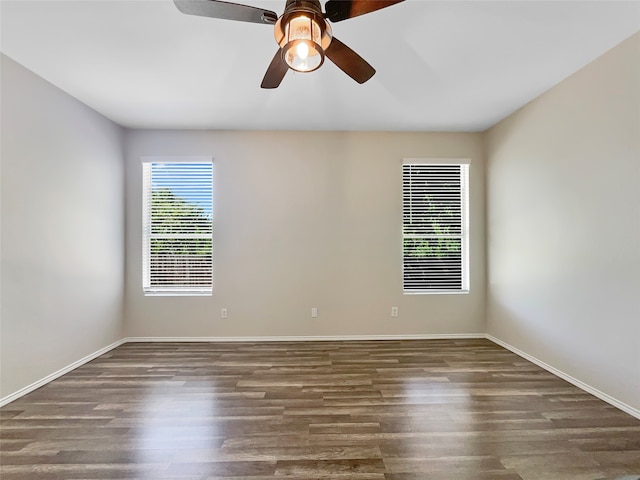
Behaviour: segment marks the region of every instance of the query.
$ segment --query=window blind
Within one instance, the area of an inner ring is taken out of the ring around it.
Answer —
[[[143,161],[143,291],[149,294],[210,294],[212,290],[213,264],[212,256],[212,161]]]
[[[403,288],[405,293],[460,292],[468,291],[468,239],[467,216],[468,164],[449,164],[410,163],[404,162],[403,167]]]

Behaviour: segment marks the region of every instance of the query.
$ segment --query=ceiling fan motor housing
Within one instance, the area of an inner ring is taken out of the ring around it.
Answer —
[[[331,26],[325,21],[319,0],[287,0],[284,13],[277,21],[274,28],[274,35],[277,42],[280,46],[283,59],[288,66],[296,71],[307,72],[315,70],[321,66],[324,60],[325,52],[331,43],[332,37]]]

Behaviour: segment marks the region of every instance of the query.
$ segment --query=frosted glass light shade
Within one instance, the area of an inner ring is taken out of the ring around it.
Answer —
[[[312,18],[305,15],[299,15],[291,19],[284,25],[286,42],[283,48],[283,58],[287,65],[294,70],[301,72],[309,72],[315,70],[321,66],[324,60],[324,53],[321,43],[321,39],[322,33],[320,25]]]

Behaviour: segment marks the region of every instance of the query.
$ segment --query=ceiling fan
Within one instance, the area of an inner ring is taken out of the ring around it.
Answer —
[[[268,68],[261,85],[262,88],[271,89],[278,87],[289,69],[301,72],[310,72],[319,68],[323,63],[326,56],[345,73],[357,82],[361,84],[369,80],[375,73],[375,69],[350,48],[333,36],[330,22],[337,22],[376,11],[401,2],[405,0],[330,0],[326,2],[324,14],[319,0],[287,0],[284,12],[280,17],[274,12],[255,7],[217,0],[174,0],[175,5],[182,13],[199,16],[274,25],[274,35],[279,47]]]

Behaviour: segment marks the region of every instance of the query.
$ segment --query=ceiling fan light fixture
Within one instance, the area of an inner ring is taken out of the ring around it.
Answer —
[[[319,0],[286,0],[284,13],[279,17],[275,12],[224,0],[174,0],[175,5],[182,13],[198,16],[273,25],[275,39],[280,47],[272,59],[261,84],[263,89],[273,89],[279,86],[289,69],[300,72],[310,72],[319,68],[324,62],[325,54],[336,66],[359,84],[367,82],[375,73],[375,69],[350,48],[332,35],[332,30],[329,22],[337,22],[376,11],[404,1],[405,0],[326,0],[324,14]]]
[[[284,41],[282,47],[283,60],[292,69],[299,72],[310,72],[315,70],[321,66],[324,61],[324,50],[321,43],[322,31],[321,26],[313,17],[304,13],[293,17],[284,25]]]
[[[320,3],[316,0],[288,0],[285,12],[276,22],[274,32],[276,40],[281,48],[282,61],[291,69],[300,72],[311,72],[317,69],[323,64],[326,51],[332,41],[332,33],[330,25],[325,21],[320,7]]]

